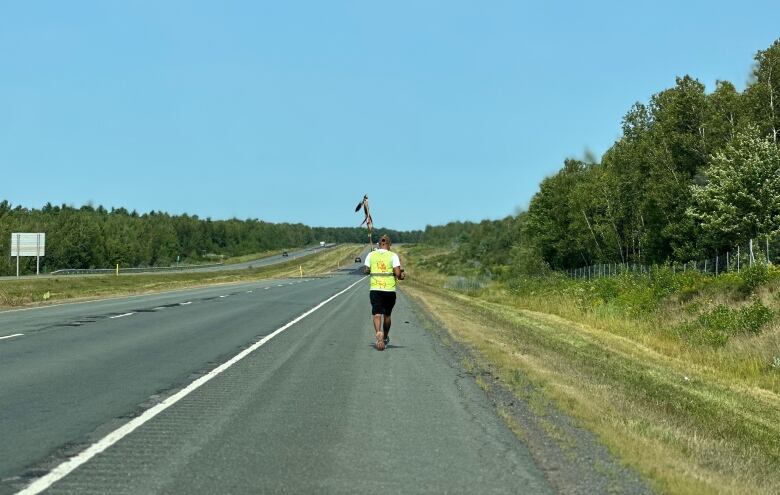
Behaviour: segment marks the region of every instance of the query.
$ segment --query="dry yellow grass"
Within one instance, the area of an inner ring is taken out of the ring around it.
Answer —
[[[776,328],[757,336],[735,339],[728,349],[702,356],[669,338],[650,335],[637,325],[613,315],[585,315],[564,298],[523,302],[535,310],[522,309],[506,294],[483,292],[479,298],[441,289],[443,276],[413,269],[413,264],[404,290],[436,318],[486,366],[522,398],[525,381],[533,382],[552,400],[597,435],[617,455],[652,481],[661,492],[685,494],[716,493],[726,494],[777,493],[780,484],[780,397],[774,389],[759,385],[752,376],[746,376],[744,359],[734,357],[734,363],[719,364],[715,359],[738,353],[767,340],[777,342]]]

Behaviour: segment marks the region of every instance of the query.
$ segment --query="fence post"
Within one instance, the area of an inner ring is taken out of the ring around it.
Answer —
[[[738,274],[740,271],[740,247],[738,244],[737,249],[737,268]]]
[[[752,267],[754,260],[753,243],[753,239],[751,238],[749,242],[749,266]]]
[[[719,260],[718,255],[716,250],[716,264],[715,271],[716,277],[718,274],[719,264]]]
[[[706,275],[707,271],[707,261],[705,258],[704,265],[704,272]]]
[[[726,271],[728,272],[730,267],[729,266],[729,259],[730,253],[731,252],[727,251],[726,258]]]

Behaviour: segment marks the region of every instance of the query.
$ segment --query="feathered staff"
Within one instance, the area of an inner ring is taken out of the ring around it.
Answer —
[[[357,212],[363,207],[365,217],[364,218],[360,225],[366,224],[368,232],[369,245],[373,246],[372,239],[373,221],[369,210],[368,199],[367,195],[364,195],[363,199],[359,202],[354,211]]]

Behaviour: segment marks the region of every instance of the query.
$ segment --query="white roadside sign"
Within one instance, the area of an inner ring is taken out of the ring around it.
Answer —
[[[13,233],[11,240],[11,256],[45,256],[45,233]]]
[[[12,233],[11,242],[11,256],[16,256],[17,260],[17,277],[19,276],[20,270],[20,265],[19,260],[21,256],[32,257],[36,257],[36,274],[40,274],[40,257],[45,256],[45,233]]]

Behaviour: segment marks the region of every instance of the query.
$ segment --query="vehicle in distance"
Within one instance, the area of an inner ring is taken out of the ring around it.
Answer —
[[[282,254],[283,257],[288,257],[288,252],[286,251],[285,250]]]
[[[356,263],[358,263],[362,261],[360,257],[356,257],[355,260]]]

